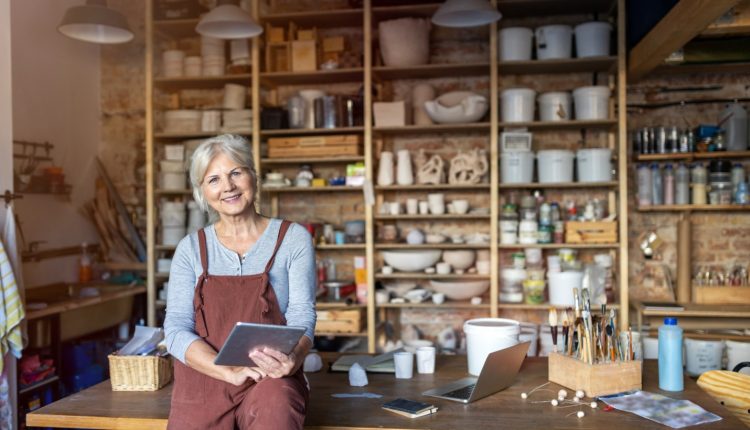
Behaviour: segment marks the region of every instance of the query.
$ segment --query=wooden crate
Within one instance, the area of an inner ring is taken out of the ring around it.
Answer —
[[[327,333],[359,333],[364,329],[366,314],[361,307],[356,309],[334,310],[317,310],[317,318],[316,331]]]
[[[632,390],[640,390],[642,386],[642,361],[638,360],[604,364],[588,364],[569,356],[553,352],[549,354],[548,375],[549,381],[573,390],[583,390],[587,397],[593,397],[614,394]]]
[[[359,156],[363,154],[362,135],[326,135],[324,136],[287,137],[271,138],[268,139],[268,158],[274,158],[332,157],[339,156]]]
[[[565,243],[584,243],[588,244],[599,243],[617,243],[617,221],[594,221],[588,222],[570,221],[565,224]]]
[[[693,302],[697,304],[726,305],[734,304],[741,305],[746,305],[750,304],[750,287],[746,286],[699,286],[693,285]]]

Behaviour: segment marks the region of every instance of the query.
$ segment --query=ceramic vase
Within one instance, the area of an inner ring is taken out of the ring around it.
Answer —
[[[299,94],[306,101],[305,111],[305,128],[310,129],[315,129],[315,118],[314,103],[315,99],[325,96],[325,94],[323,91],[311,89],[301,90],[300,89]]]
[[[414,181],[413,173],[412,169],[410,153],[408,150],[398,150],[397,175],[397,183],[400,185],[412,185]]]
[[[430,84],[419,84],[414,87],[412,91],[413,121],[415,125],[430,125],[434,123],[428,115],[424,107],[425,102],[435,99],[435,90]]]
[[[386,66],[401,67],[415,66],[429,63],[430,21],[426,19],[406,18],[398,19],[380,22],[378,34],[383,61]]]
[[[378,185],[385,186],[392,185],[394,182],[394,153],[387,151],[383,151],[380,155],[378,174],[377,181]]]

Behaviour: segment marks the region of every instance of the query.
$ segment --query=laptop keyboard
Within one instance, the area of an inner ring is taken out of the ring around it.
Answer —
[[[468,400],[475,387],[476,384],[470,384],[470,385],[451,391],[447,393],[443,394],[443,397],[448,397]]]

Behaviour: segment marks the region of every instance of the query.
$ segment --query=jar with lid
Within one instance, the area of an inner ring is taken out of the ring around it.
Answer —
[[[536,200],[534,196],[530,195],[526,195],[521,198],[520,215],[520,220],[522,221],[526,220],[533,221],[537,221],[536,204]]]
[[[663,196],[665,205],[674,205],[675,197],[674,199],[675,191],[675,174],[673,168],[671,164],[667,164],[664,170],[663,181],[664,191]]]
[[[739,184],[745,182],[745,171],[743,165],[740,163],[735,163],[732,168],[731,173],[731,180],[733,192],[736,192]]]
[[[726,143],[725,132],[724,130],[720,130],[716,135],[714,138],[713,143],[713,150],[716,151],[725,151],[727,150]]]
[[[663,181],[662,172],[660,167],[658,163],[652,163],[651,168],[652,201],[653,205],[661,205],[664,203],[663,196]]]
[[[676,169],[675,180],[676,185],[675,188],[675,204],[680,205],[685,205],[689,204],[690,174],[688,169],[685,163],[680,163]]]
[[[501,244],[514,244],[518,242],[518,213],[515,204],[504,204],[500,216],[499,228],[500,230],[500,240]]]
[[[551,212],[550,210],[550,215],[551,221],[553,224],[560,221],[561,220],[561,216],[559,204],[557,202],[553,202],[550,204]]]
[[[679,132],[677,126],[672,126],[667,130],[666,141],[666,145],[668,152],[675,153],[679,152]]]
[[[652,203],[652,194],[651,173],[647,164],[640,164],[637,169],[638,185],[638,203],[640,207],[649,207]]]
[[[682,131],[680,135],[679,152],[684,153],[694,152],[695,140],[695,136],[692,130],[687,128]]]
[[[706,199],[707,172],[705,166],[698,162],[692,169],[691,173],[692,191],[692,205],[706,205]]]
[[[551,206],[547,203],[542,203],[539,209],[539,224],[545,226],[552,224],[551,213]]]
[[[735,193],[735,203],[741,205],[746,205],[750,202],[750,197],[748,189],[748,184],[745,182],[741,182],[737,185],[737,189]]]

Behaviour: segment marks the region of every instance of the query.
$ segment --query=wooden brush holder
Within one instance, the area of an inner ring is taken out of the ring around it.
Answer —
[[[642,386],[642,361],[639,360],[597,364],[589,364],[569,356],[553,352],[548,355],[548,380],[572,390],[583,390],[588,397],[594,397],[619,393],[634,390],[640,390]]]

